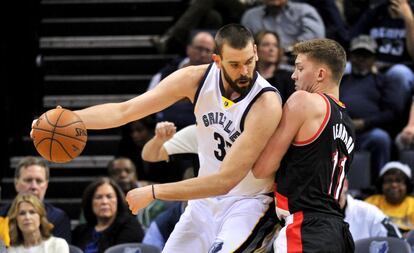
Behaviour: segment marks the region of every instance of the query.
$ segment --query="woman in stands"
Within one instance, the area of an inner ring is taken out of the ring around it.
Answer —
[[[280,42],[279,36],[275,32],[269,31],[260,31],[255,36],[255,40],[257,47],[257,52],[259,59],[256,66],[258,72],[272,85],[278,89],[282,98],[283,104],[284,104],[290,95],[295,91],[295,87],[293,79],[291,78],[292,72],[286,69],[289,66],[284,63],[284,54],[283,49]]]
[[[86,253],[104,252],[108,248],[115,245],[123,243],[141,242],[144,234],[136,218],[129,213],[124,201],[125,197],[118,185],[110,178],[102,177],[93,182],[85,189],[82,201],[83,214],[86,220],[86,224],[78,225],[73,232],[72,243],[80,248]]]
[[[62,253],[69,253],[69,247],[67,243],[64,239],[51,236],[51,231],[54,225],[47,220],[45,208],[40,200],[36,196],[29,194],[19,194],[14,200],[8,213],[9,221],[9,229],[11,244],[11,246],[8,250],[9,253],[53,253],[57,252]]]

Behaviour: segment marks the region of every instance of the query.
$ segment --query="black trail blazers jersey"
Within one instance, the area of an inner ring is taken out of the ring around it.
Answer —
[[[351,162],[353,158],[355,136],[352,122],[346,111],[345,107],[343,103],[325,94],[318,94],[323,97],[326,103],[326,113],[322,124],[315,135],[311,138],[303,142],[293,142],[283,159],[276,176],[276,184],[277,213],[280,219],[299,211],[303,211],[305,215],[308,213],[323,213],[338,216],[342,216],[338,201],[342,188],[344,180],[349,170]]]

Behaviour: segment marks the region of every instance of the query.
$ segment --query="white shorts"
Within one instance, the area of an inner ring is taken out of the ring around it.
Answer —
[[[265,252],[272,239],[277,221],[274,209],[274,205],[273,198],[265,195],[261,195],[253,197],[233,197],[211,198],[189,201],[189,203],[166,243],[162,253],[174,253],[181,252],[185,253],[204,252],[214,253],[218,252],[222,253],[233,252]]]

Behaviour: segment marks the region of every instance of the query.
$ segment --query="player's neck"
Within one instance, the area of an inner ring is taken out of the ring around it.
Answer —
[[[312,88],[312,93],[320,93],[327,94],[334,98],[339,99],[339,86],[335,84],[329,84],[323,83],[319,82],[321,83],[316,83]]]
[[[323,93],[335,98],[338,100],[339,100],[339,88],[337,87],[326,87],[325,89],[321,89],[323,90],[319,92],[322,93]]]

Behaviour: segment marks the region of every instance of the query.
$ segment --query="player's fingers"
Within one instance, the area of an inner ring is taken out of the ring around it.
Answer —
[[[175,126],[170,128],[169,127],[167,134],[169,136],[171,136],[175,134],[176,132],[176,127]]]
[[[37,119],[33,120],[32,123],[31,128],[32,128],[30,132],[30,136],[33,140],[33,127],[36,125]]]
[[[165,131],[166,133],[165,127],[167,122],[161,122],[157,124],[156,127],[156,132],[157,136],[164,137],[165,135]]]

